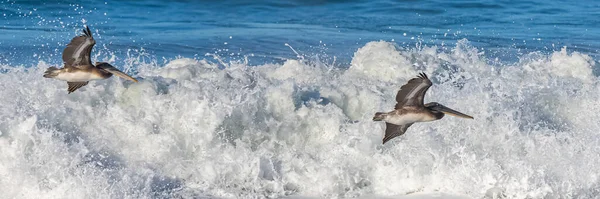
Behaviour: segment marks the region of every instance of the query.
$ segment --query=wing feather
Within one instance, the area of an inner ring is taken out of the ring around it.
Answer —
[[[88,84],[90,82],[67,82],[68,84],[68,94],[69,94],[82,87]]]
[[[62,56],[63,61],[67,67],[76,67],[84,69],[84,68],[92,66],[93,67],[90,56],[91,56],[91,51],[96,42],[95,41],[89,28],[90,27],[86,27],[83,31],[84,34],[80,36],[74,37],[64,50]]]
[[[398,92],[396,98],[397,103],[394,109],[399,109],[405,106],[424,106],[424,96],[426,92],[432,84],[425,73],[421,73],[417,78],[410,79],[407,84],[403,85]]]
[[[398,136],[403,135],[406,131],[413,123],[411,123],[403,125],[396,125],[391,123],[387,123],[386,121],[386,128],[385,135],[383,139],[383,144],[384,144],[388,141]]]

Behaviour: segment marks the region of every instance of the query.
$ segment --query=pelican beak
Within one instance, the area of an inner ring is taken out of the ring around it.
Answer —
[[[433,109],[444,113],[452,116],[459,117],[463,118],[474,119],[473,117],[460,112],[447,107],[442,105],[438,105],[438,106],[433,107]]]
[[[134,78],[124,73],[111,65],[107,63],[99,62],[97,62],[97,67],[98,67],[104,70],[122,78],[132,81],[137,83],[139,81]]]
[[[113,74],[122,78],[132,81],[137,83],[139,81],[134,78],[118,70],[114,70],[110,72],[114,73]]]

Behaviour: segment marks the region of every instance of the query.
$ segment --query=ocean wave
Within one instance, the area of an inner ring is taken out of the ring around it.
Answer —
[[[140,83],[131,83],[115,78],[94,82],[69,95],[64,82],[42,78],[43,71],[50,66],[42,61],[34,67],[1,66],[0,103],[0,193],[7,198],[244,198],[315,197],[401,196],[411,193],[443,193],[478,198],[498,192],[510,198],[572,197],[577,198],[595,197],[600,192],[597,169],[600,164],[600,127],[597,121],[599,103],[598,78],[594,73],[596,62],[586,54],[562,50],[546,54],[535,52],[521,56],[517,63],[499,66],[464,39],[452,50],[443,50],[436,47],[400,48],[390,42],[374,41],[357,50],[348,68],[302,59],[290,59],[280,64],[248,65],[245,61],[220,62],[204,59],[178,58],[159,65],[157,61],[130,60]],[[439,121],[413,125],[405,135],[381,145],[384,125],[370,120],[375,112],[388,110],[395,104],[394,97],[399,87],[419,72],[428,73],[434,83],[425,101],[437,101],[474,116],[476,120],[463,120],[449,117]]]

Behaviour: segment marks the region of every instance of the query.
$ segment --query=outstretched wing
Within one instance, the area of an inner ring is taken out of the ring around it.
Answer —
[[[387,123],[386,121],[386,128],[385,135],[383,139],[383,144],[384,144],[391,139],[404,134],[406,131],[413,123],[406,124],[404,125],[396,125],[391,123]]]
[[[396,98],[397,103],[394,109],[399,109],[405,106],[417,106],[424,107],[424,96],[429,87],[432,85],[432,82],[430,81],[425,73],[421,73],[417,78],[410,79],[407,84],[403,85],[398,92]]]
[[[69,94],[82,87],[88,84],[88,82],[67,82],[68,84],[68,94]]]
[[[88,67],[93,66],[90,57],[92,48],[96,43],[92,36],[90,29],[86,25],[86,27],[83,31],[85,35],[74,37],[64,50],[62,56],[63,61],[67,67],[73,67],[84,68]]]

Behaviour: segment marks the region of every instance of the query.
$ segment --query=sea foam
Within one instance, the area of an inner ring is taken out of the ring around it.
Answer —
[[[223,63],[185,58],[174,59],[165,64],[134,62],[140,83],[132,83],[116,78],[93,82],[70,95],[65,82],[42,78],[43,71],[50,66],[42,61],[35,67],[2,66],[0,81],[0,191],[5,198],[275,198],[399,197],[404,198],[476,198],[501,196],[511,198],[584,198],[597,196],[600,192],[597,169],[600,164],[599,88],[598,79],[592,72],[596,62],[585,54],[563,50],[547,54],[537,52],[521,56],[517,63],[498,66],[492,63],[485,54],[462,40],[453,49],[443,50],[436,47],[400,48],[389,42],[374,41],[357,50],[347,69],[331,67],[302,59],[254,66],[239,62]],[[398,88],[419,72],[426,72],[434,82],[424,101],[435,101],[475,117],[469,120],[448,116],[438,121],[413,125],[406,134],[381,146],[385,124],[370,120],[375,112],[392,110]]]

